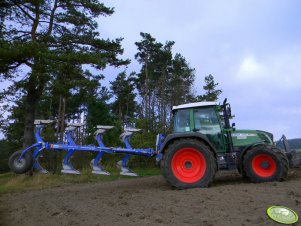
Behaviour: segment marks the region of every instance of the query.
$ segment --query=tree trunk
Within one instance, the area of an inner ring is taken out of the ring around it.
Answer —
[[[35,142],[34,133],[34,124],[35,112],[37,103],[40,96],[38,90],[36,89],[37,83],[36,75],[31,74],[28,82],[27,91],[27,96],[25,106],[25,119],[24,138],[23,147],[25,148],[29,146]],[[35,6],[35,17],[32,26],[31,32],[31,36],[32,42],[35,42],[36,38],[36,31],[39,23],[40,15],[39,7],[39,3],[38,2]],[[36,59],[34,61],[36,64]],[[32,69],[31,67],[32,71],[33,73],[33,67]]]
[[[63,142],[64,128],[65,112],[66,102],[65,98],[60,95],[59,100],[58,118],[58,123],[57,134],[58,138],[57,136],[59,142]]]
[[[31,145],[35,142],[34,131],[34,127],[35,113],[37,104],[39,97],[37,90],[35,88],[35,84],[36,84],[34,76],[31,76],[28,83],[27,92],[27,96],[25,102],[25,116],[24,131],[24,135],[23,148],[25,148]]]
[[[57,140],[58,142],[62,142],[61,127],[61,114],[62,110],[61,112],[62,106],[62,98],[60,94],[59,100],[58,115],[57,130]]]
[[[34,125],[35,113],[35,109],[37,104],[37,100],[33,93],[28,93],[26,101],[25,121],[24,135],[23,148],[25,148],[35,143],[34,132]]]
[[[60,135],[60,141],[63,142],[63,138],[65,127],[64,129],[65,125],[65,113],[66,105],[66,101],[65,97],[62,97],[62,105],[61,112],[60,127],[61,130]]]
[[[58,142],[63,142],[64,140],[64,130],[65,124],[64,126],[65,119],[65,115],[66,101],[65,97],[63,97],[60,93],[59,102],[58,118],[57,127],[57,136]],[[50,168],[52,169],[52,173],[55,174],[57,171],[58,167],[57,163],[58,157],[58,152],[52,152],[52,160],[50,163]]]
[[[155,116],[155,98],[156,100],[155,95],[155,91],[152,91],[152,97],[151,106],[152,104],[151,116],[152,116],[150,121],[151,123],[151,127],[152,131],[154,131],[156,123]]]

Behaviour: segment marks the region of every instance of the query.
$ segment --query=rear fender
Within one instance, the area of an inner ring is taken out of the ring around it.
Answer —
[[[199,140],[205,142],[205,144],[209,146],[214,155],[216,160],[217,160],[217,155],[214,147],[212,144],[205,135],[200,133],[195,133],[191,132],[189,133],[177,133],[169,134],[165,139],[162,145],[161,146],[160,150],[158,150],[158,154],[161,155],[163,155],[166,148],[169,144],[175,140],[183,138],[191,138]]]

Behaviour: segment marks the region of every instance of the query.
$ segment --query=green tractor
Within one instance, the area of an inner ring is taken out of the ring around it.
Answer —
[[[277,148],[274,143],[272,134],[268,132],[256,130],[241,130],[235,129],[235,124],[230,125],[230,120],[232,117],[230,104],[225,100],[221,106],[215,102],[202,102],[186,104],[173,107],[174,132],[166,137],[160,146],[158,151],[162,155],[161,166],[162,173],[169,184],[178,188],[206,187],[213,181],[216,171],[221,170],[230,170],[237,169],[242,176],[247,178],[256,183],[261,182],[280,181],[286,178],[288,173],[289,167],[293,167],[300,164],[295,151],[287,151]]]

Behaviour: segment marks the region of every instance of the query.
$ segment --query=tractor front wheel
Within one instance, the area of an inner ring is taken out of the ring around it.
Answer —
[[[169,184],[175,187],[182,189],[198,187],[207,187],[212,181],[214,177],[216,170],[216,162],[212,152],[208,146],[202,142],[194,139],[179,139],[170,144],[165,152],[165,153],[161,162],[161,170],[163,175]]]
[[[243,167],[245,172],[247,176],[251,181],[256,183],[263,182],[276,181],[280,181],[286,178],[288,171],[288,167],[289,163],[287,158],[283,152],[275,147],[271,146],[264,145],[260,145],[254,147],[247,151],[243,159]]]
[[[33,165],[33,158],[29,151],[22,156],[22,158],[20,158],[22,154],[22,151],[16,151],[10,156],[9,161],[9,168],[14,172],[17,174],[21,174],[25,173],[29,171]]]

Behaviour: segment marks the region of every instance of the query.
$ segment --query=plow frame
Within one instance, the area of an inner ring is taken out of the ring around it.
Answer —
[[[96,174],[102,174],[109,175],[108,172],[103,171],[102,167],[98,165],[104,153],[115,154],[124,154],[126,155],[121,162],[121,167],[127,167],[127,162],[130,156],[130,155],[134,155],[150,157],[155,157],[157,154],[155,150],[151,148],[147,148],[143,149],[139,148],[132,148],[129,142],[129,140],[133,134],[132,133],[140,130],[134,129],[125,132],[121,136],[123,142],[126,147],[125,148],[117,147],[106,147],[103,142],[102,137],[103,133],[110,127],[108,126],[99,126],[105,129],[97,129],[95,138],[99,146],[91,145],[77,145],[73,139],[73,135],[75,130],[74,126],[65,132],[66,143],[46,142],[44,141],[41,135],[41,133],[46,123],[44,125],[43,123],[35,126],[35,135],[36,143],[35,143],[21,151],[21,155],[19,156],[18,161],[19,161],[29,152],[33,150],[32,156],[33,160],[33,168],[43,173],[48,173],[48,171],[43,168],[38,161],[40,153],[44,150],[67,151],[67,152],[63,159],[63,167],[66,171],[70,170],[75,174],[80,174],[80,172],[74,169],[70,162],[70,158],[76,151],[89,152],[94,152],[98,153],[96,157],[91,162],[94,172],[97,171]]]

